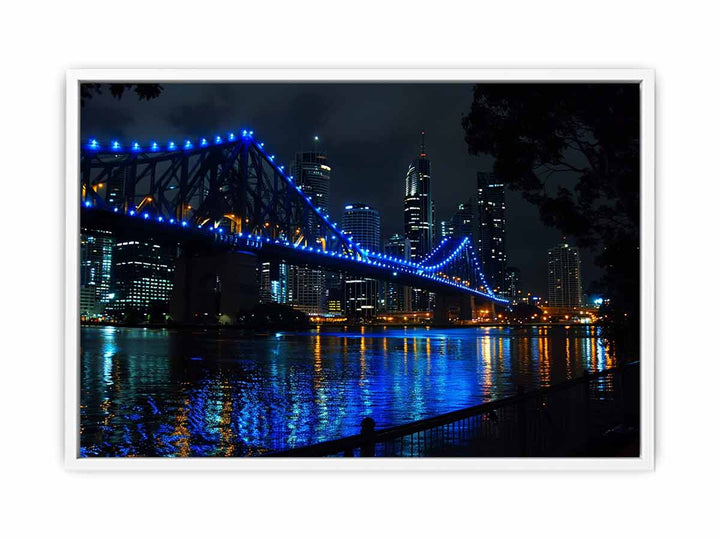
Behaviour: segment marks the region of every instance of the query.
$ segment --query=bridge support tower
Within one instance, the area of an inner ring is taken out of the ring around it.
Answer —
[[[174,322],[183,323],[220,321],[226,323],[234,323],[238,312],[252,308],[258,301],[258,290],[256,266],[257,262],[255,255],[243,253],[223,253],[219,254],[184,254],[179,257],[176,263],[175,277],[170,307],[170,313]]]
[[[433,314],[433,322],[436,324],[446,324],[451,320],[459,319],[460,320],[472,320],[475,312],[475,297],[466,294],[458,295],[435,294],[435,306]]]

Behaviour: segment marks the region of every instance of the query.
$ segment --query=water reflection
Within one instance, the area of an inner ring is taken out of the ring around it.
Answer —
[[[81,453],[87,456],[247,456],[358,433],[361,418],[372,415],[379,428],[405,423],[510,395],[519,384],[527,388],[545,386],[590,371],[614,366],[595,328],[575,327],[429,329],[367,327],[359,330],[326,331],[247,338],[231,332],[180,331],[114,328],[83,328],[81,359]]]

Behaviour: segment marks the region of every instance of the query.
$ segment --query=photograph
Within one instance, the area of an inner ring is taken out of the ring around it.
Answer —
[[[225,459],[221,462],[297,459],[442,462],[444,458],[567,462],[648,463],[647,429],[641,396],[652,384],[641,328],[654,316],[643,299],[650,286],[642,260],[653,239],[642,218],[647,208],[642,178],[648,74],[622,79],[579,77],[494,78],[327,78],[243,79],[116,77],[110,69],[102,78],[78,71],[66,97],[77,116],[69,143],[69,232],[78,250],[71,256],[72,320],[66,321],[78,343],[68,369],[73,462],[131,462],[138,458]]]

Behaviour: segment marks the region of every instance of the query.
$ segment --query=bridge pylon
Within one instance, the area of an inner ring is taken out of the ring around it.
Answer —
[[[187,253],[180,256],[176,263],[175,278],[170,306],[170,313],[173,321],[183,324],[198,322],[216,322],[222,317],[229,322],[235,322],[238,313],[252,308],[259,301],[256,266],[257,258],[253,254],[228,252],[230,253],[197,254]]]

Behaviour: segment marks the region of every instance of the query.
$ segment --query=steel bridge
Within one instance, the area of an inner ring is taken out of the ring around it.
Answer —
[[[254,254],[261,259],[311,266],[399,283],[446,295],[467,295],[498,304],[507,304],[508,300],[496,296],[486,282],[478,259],[469,238],[445,238],[421,261],[410,261],[363,249],[316,207],[295,180],[255,136],[253,131],[243,130],[237,133],[165,144],[132,142],[126,146],[117,140],[104,144],[93,138],[81,147],[81,175],[82,225],[139,235],[150,234],[183,244],[209,244],[229,252]]]

